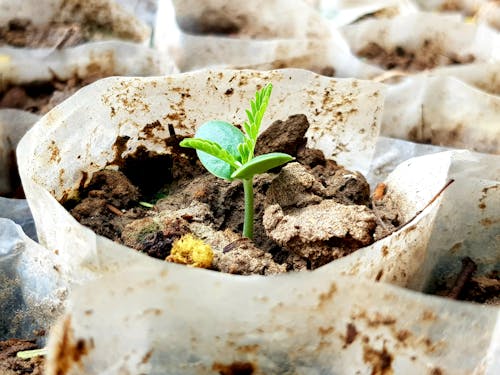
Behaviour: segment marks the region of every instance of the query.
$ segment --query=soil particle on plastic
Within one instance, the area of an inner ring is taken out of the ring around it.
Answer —
[[[275,121],[259,139],[259,152],[290,152],[301,163],[293,162],[284,167],[254,177],[254,240],[250,241],[241,236],[244,214],[244,194],[241,181],[226,181],[207,173],[191,150],[178,147],[181,138],[172,133],[166,142],[169,154],[155,155],[145,150],[138,150],[132,155],[124,155],[128,139],[116,140],[116,159],[112,164],[120,168],[120,172],[107,170],[95,174],[88,186],[80,191],[81,201],[70,211],[77,220],[100,234],[157,258],[164,259],[168,256],[173,242],[184,234],[190,233],[210,245],[214,252],[212,269],[224,272],[243,275],[254,274],[265,275],[316,268],[373,242],[377,233],[385,233],[399,224],[396,206],[390,213],[384,213],[384,199],[377,203],[378,214],[373,211],[367,182],[359,173],[348,170],[325,158],[322,151],[307,149],[305,135],[309,125],[306,116],[294,115],[283,121]],[[147,210],[138,207],[138,201],[151,199],[154,191],[161,191],[163,195],[154,200],[154,209]],[[163,181],[143,182],[150,177],[158,176],[157,170],[162,170]],[[145,163],[152,159],[160,161],[148,172]]]
[[[216,362],[212,365],[212,370],[217,372],[221,375],[253,375],[256,370],[256,366],[249,362],[235,362],[229,365],[224,364]]]
[[[44,375],[44,366],[45,358],[41,356],[35,357],[27,360],[16,357],[17,352],[28,350],[39,349],[34,340],[9,339],[4,341],[0,341],[0,373],[3,375],[19,375],[23,374],[40,375]]]
[[[376,350],[370,347],[365,345],[363,349],[363,359],[365,363],[372,366],[372,375],[390,375],[394,374],[392,367],[393,356],[389,353],[385,347],[381,350]]]
[[[360,57],[365,58],[372,62],[388,70],[396,69],[409,72],[421,71],[447,65],[472,63],[475,59],[473,55],[460,56],[448,53],[446,54],[441,45],[430,40],[424,40],[421,46],[414,51],[410,51],[401,46],[396,46],[391,49],[387,49],[375,42],[371,42],[356,52]]]

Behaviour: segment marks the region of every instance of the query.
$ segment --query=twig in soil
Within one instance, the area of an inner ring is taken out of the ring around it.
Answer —
[[[477,269],[476,263],[469,257],[462,258],[462,267],[452,288],[446,297],[453,299],[458,299],[461,293],[465,286],[471,279],[473,275]]]
[[[455,180],[451,178],[439,191],[427,204],[405,223],[399,226],[398,229],[410,223],[427,208],[447,189]]]
[[[108,203],[107,202],[106,206],[108,210],[115,214],[119,216],[121,216],[124,214],[118,208]]]
[[[448,188],[455,180],[451,178],[438,192],[422,209],[418,211],[408,220],[404,223],[399,226],[396,230],[398,230],[412,222],[414,220],[427,208]],[[389,233],[384,236],[378,239],[380,240],[388,236],[393,233]]]

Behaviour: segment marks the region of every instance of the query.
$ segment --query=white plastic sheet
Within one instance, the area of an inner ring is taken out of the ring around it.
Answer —
[[[375,1],[371,0],[318,0],[318,7],[322,15],[330,21],[334,26],[339,27],[352,23],[364,17],[389,18],[399,15],[411,14],[418,10],[417,6],[410,0],[379,0]]]
[[[49,342],[48,375],[55,374],[62,366],[71,374],[99,373],[118,374],[123,372],[161,374],[219,373],[224,370],[241,369],[257,374],[299,373],[304,374],[370,373],[420,374],[424,373],[495,374],[500,370],[500,308],[483,306],[425,295],[379,283],[338,275],[331,263],[311,272],[287,274],[268,277],[242,277],[183,267],[149,259],[142,264],[102,278],[79,289],[71,296],[66,312],[52,332]],[[464,151],[454,151],[420,157],[402,163],[388,179],[397,179],[398,171],[414,164],[428,169],[443,157],[449,160],[447,177],[456,180],[443,195],[423,265],[419,270],[421,279],[416,288],[427,288],[431,282],[456,277],[461,257],[468,255],[475,259],[480,275],[497,268],[500,263],[498,248],[500,189],[500,156],[477,154]],[[386,139],[384,143],[393,155],[403,141]]]
[[[35,25],[44,25],[53,22],[75,22],[96,31],[91,40],[98,40],[104,38],[111,38],[129,40],[137,42],[148,42],[150,35],[150,29],[132,14],[126,11],[113,0],[89,0],[85,1],[73,0],[26,0],[20,1],[0,0],[0,26],[6,25],[14,18],[28,19]],[[100,34],[98,30],[105,30]]]
[[[167,270],[161,263],[152,262],[102,279],[78,290],[71,298],[68,309],[49,339],[48,375],[56,374],[63,366],[69,374],[101,373],[106,374],[135,373],[216,374],[245,369],[250,374],[321,374],[382,373],[409,374],[438,373],[467,374],[476,373],[494,374],[499,371],[498,342],[499,308],[478,306],[422,295],[385,284],[334,275],[325,267],[310,273],[287,274],[277,277],[255,278],[231,277],[227,275],[175,266]]]
[[[200,20],[202,11],[206,8],[214,9],[218,1],[196,2],[197,6],[190,7],[184,2],[174,2],[177,8],[173,8],[172,1],[164,0],[159,3],[154,39],[155,48],[163,52],[167,52],[173,56],[181,71],[188,71],[201,68],[212,67],[261,69],[265,70],[292,67],[308,69],[319,73],[341,77],[371,77],[380,74],[382,70],[364,63],[353,56],[343,38],[338,32],[330,28],[326,20],[321,19],[318,12],[299,1],[267,1],[263,3],[258,2],[232,3],[218,10],[227,18],[238,19],[238,15],[252,21],[245,23],[245,27],[229,36],[225,35],[193,34],[181,29],[177,24],[176,11],[180,19],[190,19],[188,23],[192,29]],[[288,18],[281,17],[284,12]]]
[[[492,95],[466,84],[460,80],[444,75],[422,74],[405,78],[400,84],[388,86],[382,128],[382,134],[386,136],[445,146],[470,149],[481,152],[500,154],[500,126],[500,98],[496,95]],[[499,85],[492,81],[490,87],[496,91]]]
[[[19,225],[8,219],[0,218],[0,308],[2,312],[0,320],[0,340],[14,337],[21,338],[33,338],[36,333],[48,330],[53,322],[63,312],[63,302],[67,296],[68,290],[67,277],[61,277],[58,267],[57,256],[36,243],[26,236]]]
[[[484,25],[466,24],[460,16],[421,12],[413,14],[397,17],[390,19],[368,19],[342,28],[342,32],[352,50],[357,53],[371,43],[375,43],[384,49],[391,51],[399,46],[418,57],[423,54],[431,56],[430,61],[434,60],[439,64],[439,57],[451,57],[458,60],[479,62],[500,61],[500,35],[492,29]]]
[[[117,41],[89,43],[74,47],[61,50],[43,49],[35,50],[0,47],[0,55],[4,57],[2,68],[3,83],[21,84],[37,81],[49,81],[55,76],[63,80],[73,77],[85,78],[90,74],[101,73],[111,75],[153,75],[168,74],[176,71],[175,65],[169,56],[160,54],[156,51],[137,44]]]

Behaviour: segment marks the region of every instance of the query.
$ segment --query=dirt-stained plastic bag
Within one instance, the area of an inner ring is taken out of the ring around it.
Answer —
[[[500,98],[496,95],[491,94],[469,85],[458,79],[445,75],[421,74],[405,78],[401,83],[388,86],[382,128],[382,134],[386,136],[439,145],[462,148],[488,153],[500,154]],[[498,83],[492,82],[489,87],[494,91],[498,90]],[[482,80],[479,79],[475,82],[480,84]],[[476,80],[472,75],[470,81]]]
[[[105,39],[120,39],[147,43],[151,31],[148,26],[123,8],[115,0],[89,0],[85,1],[73,0],[24,0],[19,2],[8,0],[0,0],[0,26],[7,26],[10,22],[18,20],[27,21],[36,26],[58,23],[75,23],[85,30],[89,37],[89,41],[95,41]],[[61,40],[69,36],[63,35]]]
[[[95,373],[107,374],[136,373],[161,374],[226,374],[237,373],[260,374],[326,374],[383,373],[410,374],[438,373],[463,375],[475,373],[496,374],[500,369],[499,353],[500,331],[499,309],[458,302],[420,294],[383,283],[374,283],[358,278],[333,275],[326,266],[313,272],[256,278],[235,277],[196,269],[185,269],[175,265],[167,270],[160,262],[151,262],[90,283],[72,294],[66,314],[50,334],[47,375],[57,374],[63,367],[67,375]]]
[[[62,366],[71,374],[99,373],[116,374],[123,372],[161,374],[223,373],[244,369],[249,373],[262,374],[298,373],[302,374],[375,373],[417,374],[428,373],[472,374],[477,373],[493,375],[500,371],[500,308],[453,301],[446,298],[425,295],[379,283],[338,275],[332,263],[310,272],[263,277],[232,276],[198,269],[190,269],[149,259],[143,264],[103,278],[78,289],[70,298],[67,311],[52,332],[49,341],[48,375],[56,374]],[[398,171],[416,164],[430,172],[432,165],[444,158],[449,160],[447,177],[455,181],[443,195],[424,263],[420,269],[421,281],[415,288],[426,289],[434,282],[457,277],[461,258],[466,255],[476,260],[480,276],[497,269],[500,262],[498,248],[500,189],[500,156],[478,154],[465,151],[451,151],[404,161],[388,179],[398,179]],[[386,139],[384,144],[394,152],[403,141]]]
[[[24,234],[20,226],[8,219],[0,218],[0,308],[2,312],[0,320],[0,341],[13,337],[30,339],[37,335],[45,336],[44,331],[48,330],[53,322],[63,311],[63,304],[68,292],[68,282],[60,274],[58,270],[58,260],[56,255],[33,241]]]
[[[290,67],[303,68],[329,76],[346,77],[372,77],[383,73],[381,69],[367,64],[353,56],[343,38],[338,31],[331,29],[316,11],[300,1],[289,2],[283,1],[248,2],[241,8],[241,2],[215,9],[217,1],[199,2],[197,7],[188,7],[184,1],[175,2],[176,10],[170,1],[160,1],[154,37],[155,47],[172,55],[182,72],[209,67],[220,67],[238,69],[248,68],[266,70]],[[203,20],[208,19],[211,24],[222,25],[220,17],[235,21],[239,26],[230,33],[215,29],[211,32]],[[296,21],[295,23],[280,15],[285,12]],[[188,31],[177,25],[176,13],[180,22]],[[259,22],[260,28],[256,26],[255,21]],[[189,32],[196,31],[196,35]]]
[[[27,49],[20,49],[8,47],[0,47],[0,54],[3,58],[2,71],[4,87],[10,84],[22,84],[39,81],[49,81],[55,78],[62,80],[66,80],[73,77],[83,79],[92,74],[111,75],[155,75],[168,74],[176,71],[175,65],[169,56],[160,54],[156,51],[137,44],[117,41],[106,41],[85,44],[78,46],[61,50],[41,50],[35,51]]]
[[[305,113],[311,125],[307,134],[309,147],[321,149],[328,158],[332,158],[348,168],[366,173],[374,150],[382,108],[383,96],[379,84],[355,80],[334,80],[301,70],[284,70],[269,72],[235,71],[203,71],[160,78],[125,79],[115,78],[103,80],[85,88],[45,116],[22,140],[17,150],[22,181],[36,223],[39,240],[49,249],[59,248],[59,255],[69,272],[90,277],[140,261],[145,256],[94,234],[91,230],[80,225],[57,201],[74,198],[79,187],[87,184],[94,173],[108,165],[118,163],[141,146],[160,153],[166,153],[164,138],[169,135],[168,124],[172,124],[179,135],[193,134],[197,126],[209,119],[223,118],[238,124],[242,123],[244,115],[242,110],[258,86],[271,81],[274,85],[273,102],[280,105],[270,105],[266,115],[270,119],[286,119],[290,114]],[[437,205],[433,204],[407,226],[387,237],[332,263],[332,272],[355,274],[408,286],[425,255],[425,251]],[[399,203],[403,222],[410,219],[427,205],[446,183],[449,157],[434,160],[431,168],[416,162],[396,172],[392,180],[388,182],[387,194]],[[155,132],[149,131],[151,124],[155,124]],[[332,118],[332,113],[341,113]]]
[[[459,16],[420,12],[408,15],[395,17],[391,19],[369,19],[342,28],[342,32],[353,52],[358,56],[366,58],[374,64],[386,69],[397,69],[411,72],[459,63],[463,64],[475,62],[492,62],[500,60],[500,35],[492,29],[484,25],[466,24]]]

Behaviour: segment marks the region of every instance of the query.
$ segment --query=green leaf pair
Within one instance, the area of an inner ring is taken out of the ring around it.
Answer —
[[[293,159],[290,155],[283,153],[271,153],[259,156],[251,159],[246,163],[242,164],[243,157],[240,152],[239,147],[245,140],[245,136],[240,130],[229,123],[215,120],[207,122],[200,127],[196,134],[196,138],[188,138],[183,140],[180,144],[180,146],[193,148],[197,150],[197,155],[201,162],[208,171],[218,177],[230,180],[235,179],[248,179],[257,174],[263,173],[269,170],[285,163]]]

